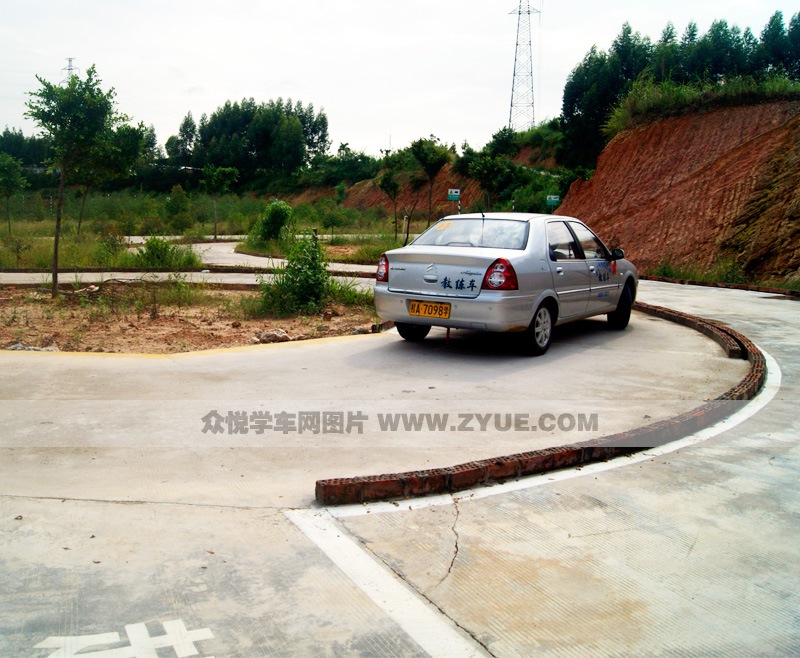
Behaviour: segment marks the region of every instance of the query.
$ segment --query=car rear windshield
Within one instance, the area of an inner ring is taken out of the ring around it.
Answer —
[[[468,219],[448,219],[440,220],[416,239],[412,244],[419,245],[428,245],[462,247],[474,247],[524,250],[526,244],[529,224],[525,221],[485,218],[470,218]]]

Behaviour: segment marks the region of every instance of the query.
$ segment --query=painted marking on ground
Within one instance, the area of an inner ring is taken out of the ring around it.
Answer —
[[[447,617],[420,596],[397,576],[365,550],[363,546],[338,524],[327,510],[284,510],[285,516],[293,523],[355,584],[380,608],[403,629],[406,634],[431,656],[454,657],[488,656],[484,649],[464,633]]]
[[[51,636],[35,645],[35,649],[57,649],[46,658],[70,658],[74,656],[102,656],[106,658],[158,658],[157,650],[163,648],[172,648],[178,657],[196,656],[200,655],[194,643],[204,640],[213,639],[213,633],[207,628],[189,631],[181,619],[163,621],[164,635],[158,636],[150,636],[146,625],[142,623],[126,625],[125,630],[130,644],[126,646],[89,651],[84,650],[120,643],[120,636],[117,632],[78,636]]]

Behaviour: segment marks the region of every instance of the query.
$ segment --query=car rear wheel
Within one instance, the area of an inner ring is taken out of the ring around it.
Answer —
[[[607,314],[607,318],[610,328],[618,330],[624,330],[628,325],[631,313],[633,301],[633,296],[630,287],[626,285],[621,292],[617,307],[613,312]]]
[[[536,356],[544,354],[548,349],[552,340],[553,322],[553,316],[550,305],[543,304],[538,307],[530,325],[524,335],[523,352],[530,356]]]
[[[396,322],[395,325],[400,336],[406,340],[412,342],[418,342],[423,340],[427,336],[430,331],[431,327],[426,325],[420,325]]]

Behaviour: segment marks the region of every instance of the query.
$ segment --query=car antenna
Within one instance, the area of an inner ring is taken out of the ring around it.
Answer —
[[[485,218],[485,216],[483,212],[484,211],[480,211],[482,218]]]

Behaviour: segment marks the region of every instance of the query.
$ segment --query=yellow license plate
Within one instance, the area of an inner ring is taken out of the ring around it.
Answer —
[[[450,303],[436,303],[421,301],[409,300],[409,314],[413,316],[442,319],[449,319],[451,307]]]

